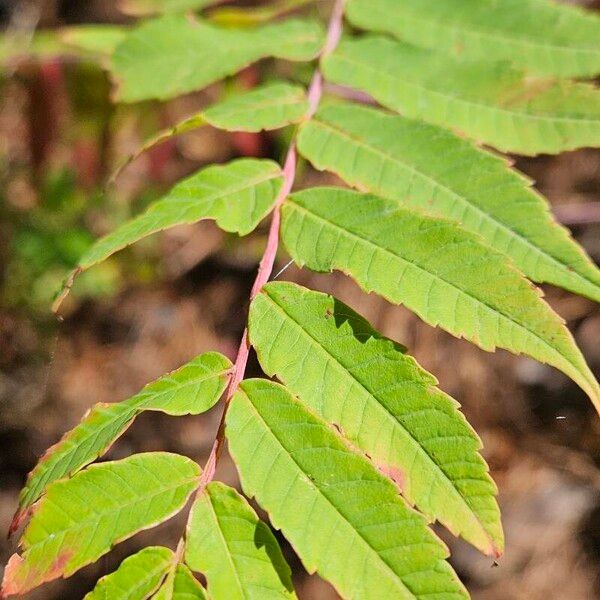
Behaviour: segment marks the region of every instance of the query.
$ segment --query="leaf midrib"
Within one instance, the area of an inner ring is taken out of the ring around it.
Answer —
[[[242,391],[252,409],[268,431],[272,436],[288,458],[295,464],[299,472],[310,486],[316,491],[350,528],[356,535],[378,559],[381,564],[392,574],[393,578],[399,582],[402,588],[406,590],[411,597],[418,600],[418,596],[414,595],[404,582],[401,576],[396,573],[393,568],[369,543],[348,519],[329,498],[321,488],[307,475],[291,453],[285,446],[257,409],[246,392]],[[346,452],[352,452],[346,448]]]
[[[484,524],[467,501],[460,493],[452,480],[434,460],[433,458],[409,430],[408,431],[402,423],[398,421],[383,403],[379,401],[375,394],[368,389],[353,373],[334,356],[310,333],[280,305],[266,292],[263,291],[264,296],[268,298],[271,302],[293,321],[304,334],[308,337],[345,372],[374,400],[376,404],[383,412],[385,416],[400,427],[415,444],[419,450],[429,461],[434,467],[450,485],[451,488],[462,503],[481,528],[485,536],[494,548],[496,544],[486,529]],[[420,503],[413,499],[418,506]]]
[[[195,200],[190,193],[197,190],[193,176],[188,180],[183,181],[172,189],[163,199],[158,201],[154,206],[158,206],[164,202],[165,207],[168,203],[169,197],[173,202],[173,195],[181,201],[197,206],[201,204],[215,202],[231,195],[237,194],[277,178],[283,178],[282,172],[280,167],[274,163],[269,173],[262,173],[249,180],[238,176],[237,178],[243,180],[241,184],[232,183],[230,187],[221,187],[217,186],[205,196]],[[227,166],[231,166],[231,162],[220,170],[230,177],[234,174],[224,171]],[[184,191],[188,196],[179,197],[176,195]],[[143,217],[150,214],[150,206],[147,213],[143,213],[138,217]],[[202,218],[216,218],[208,216]]]
[[[120,505],[116,509],[101,511],[94,510],[83,520],[78,522],[74,521],[69,513],[66,513],[74,526],[68,526],[61,529],[52,531],[53,536],[61,535],[65,535],[71,532],[79,530],[91,524],[97,523],[102,518],[107,517],[113,514],[119,514],[124,510],[139,504],[140,500],[151,501],[160,496],[170,491],[174,491],[187,486],[191,483],[198,483],[196,476],[190,476],[184,480],[165,487],[146,495],[138,495],[131,500]],[[30,551],[34,548],[47,544],[50,539],[55,539],[46,537],[38,542],[25,546],[25,551]],[[46,497],[46,503],[50,503],[54,506],[65,512],[53,499]],[[26,541],[27,532],[25,532],[24,541]]]
[[[198,386],[214,378],[218,379],[225,377],[231,373],[231,366],[229,368],[216,372],[205,373],[190,380],[186,380],[182,382],[178,382],[172,378],[168,381],[169,375],[164,376],[160,381],[165,381],[171,384],[173,388],[155,392],[150,389],[146,390],[141,390],[139,394],[127,400],[122,401],[121,403],[131,403],[133,407],[156,412],[163,412],[165,408],[152,408],[144,407],[144,403],[159,399],[166,395],[179,393],[181,390],[190,387]],[[176,374],[180,374],[185,367],[175,372]],[[187,365],[196,369],[199,365]],[[141,396],[137,402],[133,402],[137,396]]]
[[[532,113],[525,110],[518,111],[508,109],[497,104],[490,104],[482,101],[472,100],[464,96],[456,96],[450,95],[442,91],[431,88],[413,80],[401,80],[402,84],[411,86],[423,92],[442,97],[446,102],[453,102],[495,112],[505,113],[514,117],[524,118],[546,122],[553,124],[558,122],[562,122],[582,125],[586,124],[598,126],[600,120],[585,117],[581,118],[570,116],[548,116]],[[378,69],[368,62],[364,61],[356,60],[339,51],[333,57],[347,62],[354,67],[361,67],[373,74],[377,75],[380,77],[390,79],[394,82],[398,81],[397,77]],[[383,96],[373,91],[373,96]]]
[[[138,581],[134,588],[127,593],[127,598],[131,598],[134,592],[140,588],[154,577],[165,571],[165,567],[164,566],[160,568],[157,566],[154,571],[147,572],[146,577]],[[162,582],[160,580],[151,593],[155,593],[160,587]]]
[[[154,567],[154,570],[150,570],[146,572],[146,576],[141,579],[137,580],[133,587],[128,591],[126,593],[125,600],[131,598],[134,594],[154,577],[165,571],[168,564],[162,566],[158,565]],[[112,600],[106,595],[108,591],[104,587],[102,595],[105,600]],[[155,593],[161,587],[161,582],[160,580],[151,593]],[[90,596],[92,595],[94,590],[91,591]],[[170,557],[168,562],[172,562]],[[87,596],[83,599],[86,600]]]
[[[249,599],[246,593],[235,564],[233,560],[233,557],[224,534],[221,528],[219,519],[212,501],[212,497],[209,491],[205,491],[207,501],[211,515],[213,516],[217,531],[225,549],[226,559],[229,563],[235,579],[237,583],[238,590],[244,599]]]
[[[184,34],[188,36],[193,44],[199,44],[191,48],[197,59],[197,53],[201,51],[205,54],[221,57],[229,57],[233,54],[234,59],[244,58],[254,62],[262,57],[272,56],[282,58],[277,42],[284,48],[283,55],[287,57],[291,48],[297,45],[302,46],[310,44],[316,44],[320,39],[317,32],[307,32],[300,29],[296,31],[289,27],[281,27],[285,22],[279,24],[262,26],[253,31],[232,31],[226,28],[221,28],[194,20],[192,29],[185,29]],[[131,39],[141,46],[145,46],[153,51],[151,58],[154,63],[160,63],[173,64],[174,52],[156,54],[154,45],[144,36],[139,34]],[[190,57],[190,45],[184,48],[179,47],[181,61],[185,63]],[[138,66],[127,64],[128,70],[137,70]],[[186,76],[194,76],[193,69],[188,69]],[[309,21],[294,21],[303,25],[310,25]],[[265,28],[271,36],[270,40],[265,34]],[[167,35],[165,39],[172,39],[172,35]],[[122,50],[118,58],[122,58]]]
[[[263,110],[274,107],[283,107],[285,108],[298,106],[304,104],[306,101],[305,97],[299,92],[294,96],[292,93],[282,98],[269,98],[260,102],[245,105],[240,102],[240,105],[232,109],[226,110],[217,106],[213,107],[214,109],[218,108],[225,116],[221,115],[217,112],[217,118],[211,115],[212,109],[208,109],[203,113],[198,113],[204,115],[205,119],[210,123],[210,120],[217,121],[220,119],[232,118],[231,115],[238,115],[241,113],[245,113],[250,110]]]
[[[106,247],[110,239],[119,232],[119,228],[97,240],[79,262],[79,268],[86,270],[119,251],[148,236],[181,224],[198,222],[204,220],[220,221],[220,216],[208,215],[195,219],[185,221],[181,221],[181,217],[189,210],[190,206],[181,209],[180,214],[175,223],[172,216],[167,224],[160,224],[161,214],[167,204],[167,199],[172,199],[182,192],[189,194],[189,188],[193,186],[193,181],[183,181],[174,188],[165,197],[148,207],[147,211],[137,216],[131,221],[124,223],[121,227],[130,226],[135,223],[142,224],[150,217],[158,218],[159,224],[154,224],[150,230],[143,233],[141,237],[131,241],[118,237],[114,245]],[[280,168],[274,163],[270,172],[261,174],[250,180],[243,179],[243,184],[233,185],[229,188],[215,188],[221,192],[213,191],[206,196],[196,201],[199,204],[213,204],[229,196],[237,194],[272,180],[280,179],[283,185],[283,175]],[[178,199],[193,207],[194,199],[184,196]],[[243,227],[235,229],[242,233],[247,230]],[[102,252],[95,250],[96,245],[100,246]],[[87,257],[91,254],[91,259]]]
[[[491,312],[495,315],[499,315],[542,342],[544,346],[551,350],[551,353],[559,356],[562,360],[566,360],[580,375],[584,375],[576,364],[559,352],[537,333],[532,331],[525,326],[499,310],[495,309],[488,304],[440,276],[432,273],[428,271],[423,267],[405,258],[386,248],[379,246],[373,242],[347,229],[345,229],[323,217],[312,212],[294,202],[289,198],[285,201],[292,204],[294,209],[304,213],[309,216],[330,226],[348,234],[363,243],[373,247],[377,250],[385,253],[413,266],[430,277],[438,279],[450,287],[467,296],[481,305],[487,310]],[[586,375],[585,380],[589,381]]]
[[[76,441],[72,438],[59,441],[58,444],[65,443],[70,443],[69,447],[63,447],[63,452],[59,455],[54,454],[59,458],[49,469],[40,469],[38,473],[38,468],[47,463],[44,462],[38,463],[31,474],[36,475],[36,479],[31,482],[38,481],[38,488],[43,475],[50,471],[51,475],[66,459],[70,463],[83,443],[92,438],[100,438],[103,433],[122,418],[126,421],[124,425],[128,426],[128,421],[135,417],[136,409],[134,406],[127,407],[122,403],[115,403],[107,409],[113,414],[109,415],[109,420],[104,422],[101,426],[84,435],[83,437]],[[53,477],[47,477],[46,481],[41,490],[34,494],[35,498],[30,498],[19,507],[22,509],[29,506],[44,494],[44,489],[49,485],[48,481]],[[117,413],[114,409],[115,405],[128,408],[121,413]],[[29,481],[23,491],[33,489]],[[91,408],[92,410],[100,408],[102,404],[98,404]],[[73,468],[65,469],[65,474],[70,474]],[[92,461],[93,457],[88,462],[83,464],[80,468],[84,467]],[[117,436],[118,438],[124,432],[121,430]],[[75,429],[85,423],[81,422]],[[95,445],[91,443],[91,448]]]

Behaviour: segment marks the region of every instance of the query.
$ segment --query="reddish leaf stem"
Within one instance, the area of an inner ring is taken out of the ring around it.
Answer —
[[[275,203],[267,242],[250,295],[251,300],[256,296],[271,277],[279,245],[279,234],[281,218],[281,205],[292,190],[294,184],[297,158],[295,135],[288,149],[283,171],[284,181]],[[225,417],[232,397],[244,377],[249,355],[250,348],[247,325],[242,336],[231,378],[225,395],[223,413],[212,449],[201,476],[198,493],[201,493],[214,476],[218,460],[223,449],[225,438]],[[326,40],[319,57],[320,61],[335,50],[342,35],[345,0],[336,0],[330,18]],[[323,93],[323,77],[318,66],[312,79],[308,92],[309,107],[303,121],[307,121],[312,118],[317,110]]]

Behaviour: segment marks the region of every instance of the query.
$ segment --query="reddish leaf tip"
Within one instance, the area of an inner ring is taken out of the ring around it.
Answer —
[[[13,554],[9,560],[5,570],[2,585],[0,599],[16,594],[20,595],[26,593],[40,585],[58,578],[65,575],[65,570],[73,555],[73,551],[63,551],[52,563],[47,569],[43,570],[31,567],[31,565],[25,565],[25,559],[17,553]]]
[[[8,530],[7,538],[10,539],[14,534],[22,525],[27,518],[28,518],[30,514],[30,510],[28,509],[19,508],[15,513],[12,520]]]
[[[10,558],[6,566],[0,592],[0,598],[4,598],[18,593],[22,591],[15,578],[16,573],[23,562],[22,558],[18,553],[14,553]]]

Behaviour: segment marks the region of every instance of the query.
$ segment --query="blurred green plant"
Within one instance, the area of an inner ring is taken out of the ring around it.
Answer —
[[[49,174],[42,184],[39,203],[34,207],[24,210],[12,206],[2,197],[0,204],[0,217],[8,240],[0,294],[0,302],[7,307],[25,309],[41,316],[48,313],[48,308],[63,282],[65,270],[72,268],[82,253],[90,246],[94,239],[86,223],[86,217],[92,209],[102,209],[106,201],[99,192],[88,194],[77,186],[74,171],[65,168]],[[120,287],[121,273],[116,261],[108,261],[95,270],[82,276],[73,290],[76,298],[113,294]]]

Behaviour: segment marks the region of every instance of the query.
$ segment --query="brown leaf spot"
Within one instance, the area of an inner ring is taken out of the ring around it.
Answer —
[[[525,106],[533,100],[549,91],[555,85],[554,81],[550,79],[530,78],[526,78],[518,82],[518,84],[506,90],[503,98],[501,98],[500,105],[504,107],[521,106]]]
[[[397,467],[389,465],[378,465],[380,472],[393,481],[401,492],[405,484],[405,475],[403,471]]]

